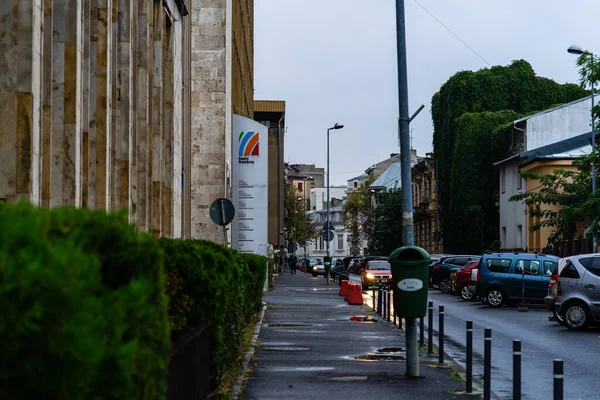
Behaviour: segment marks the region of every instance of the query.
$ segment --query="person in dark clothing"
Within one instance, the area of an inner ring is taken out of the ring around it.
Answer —
[[[289,262],[291,273],[292,274],[296,274],[297,262],[295,255],[291,255],[290,258]]]

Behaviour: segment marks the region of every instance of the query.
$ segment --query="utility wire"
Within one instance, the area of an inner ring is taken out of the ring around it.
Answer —
[[[478,57],[489,66],[491,67],[491,64],[486,60],[462,39],[456,34],[447,26],[427,9],[418,1],[416,0],[412,0],[433,18],[449,32],[463,44]]]

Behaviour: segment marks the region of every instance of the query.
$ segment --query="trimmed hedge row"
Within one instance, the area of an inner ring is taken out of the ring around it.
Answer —
[[[241,343],[239,339],[249,318],[260,308],[267,258],[251,255],[244,255],[210,242],[187,240],[154,239],[149,235],[139,233],[127,223],[125,214],[109,215],[103,212],[71,208],[39,209],[23,202],[18,204],[0,204],[0,302],[2,309],[0,320],[0,398],[21,399],[165,399],[171,340],[207,319],[214,321],[215,377],[218,384],[224,372],[237,358]]]
[[[241,337],[250,318],[260,310],[264,280],[267,270],[267,258],[252,254],[242,254],[212,242],[197,240],[177,240],[162,238],[159,242],[165,254],[165,265],[168,282],[177,282],[177,288],[171,296],[173,300],[170,304],[171,331],[172,339],[176,339],[205,320],[213,320],[213,336],[215,340],[213,348],[213,358],[215,378],[215,384],[219,385],[225,371],[233,366],[237,359],[242,345]]]

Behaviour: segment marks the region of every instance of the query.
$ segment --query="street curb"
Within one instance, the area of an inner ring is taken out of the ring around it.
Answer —
[[[231,391],[231,400],[237,400],[239,395],[241,392],[244,379],[248,370],[248,366],[254,354],[258,338],[262,325],[265,313],[267,309],[267,304],[263,301],[263,306],[259,316],[259,319],[255,327],[254,332],[250,345],[242,362],[242,368],[239,376]]]

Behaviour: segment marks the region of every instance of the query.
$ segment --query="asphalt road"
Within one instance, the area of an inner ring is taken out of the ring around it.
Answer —
[[[553,359],[564,359],[565,380],[564,385],[565,399],[580,399],[584,400],[600,398],[598,382],[598,358],[600,347],[600,329],[593,327],[581,332],[571,331],[555,322],[548,321],[548,312],[542,309],[520,312],[515,308],[493,309],[477,301],[465,302],[458,297],[442,293],[436,290],[430,289],[429,300],[434,302],[434,331],[438,330],[438,306],[443,305],[445,309],[445,352],[464,367],[466,338],[465,326],[467,320],[472,320],[474,328],[474,374],[477,379],[483,380],[484,329],[488,327],[492,329],[492,391],[503,399],[512,399],[512,339],[520,339],[522,343],[522,398],[531,400],[544,399],[551,399],[553,394]],[[433,340],[437,345],[437,336]]]

